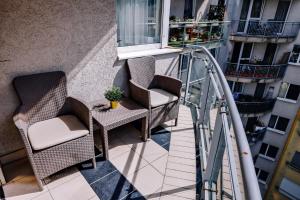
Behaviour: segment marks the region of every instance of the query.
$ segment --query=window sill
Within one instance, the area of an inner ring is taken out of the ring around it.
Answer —
[[[278,100],[290,103],[292,103],[296,104],[297,102],[297,101],[289,99],[278,97],[277,98]]]
[[[273,128],[267,127],[267,130],[269,130],[276,133],[283,135],[286,133],[283,131],[278,130]]]
[[[270,161],[275,162],[275,159],[261,154],[259,154],[259,157],[263,158]]]
[[[289,65],[300,66],[300,63],[288,62]]]
[[[118,59],[121,60],[146,56],[150,56],[166,54],[177,53],[182,52],[182,49],[174,48],[164,48],[160,49],[154,49],[138,51],[120,52],[118,52]]]

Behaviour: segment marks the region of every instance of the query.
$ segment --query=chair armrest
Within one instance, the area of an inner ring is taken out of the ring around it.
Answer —
[[[132,99],[140,104],[146,108],[150,109],[151,105],[150,98],[150,91],[147,89],[134,82],[135,81],[131,80],[129,81],[130,95]]]
[[[25,146],[27,150],[28,154],[32,154],[32,149],[27,135],[28,131],[29,124],[30,124],[28,115],[27,114],[28,110],[29,109],[24,106],[23,105],[19,107],[18,108],[14,113],[13,120],[15,125],[18,129]]]
[[[90,132],[91,134],[92,132],[92,121],[91,108],[87,106],[89,104],[83,102],[82,100],[79,100],[73,97],[67,97],[66,102],[70,108],[72,114],[73,113],[75,115],[89,128]]]
[[[170,77],[171,76],[159,75],[155,75],[154,77],[154,81],[156,86],[173,94],[178,96],[179,99],[181,95],[182,81],[178,79]]]

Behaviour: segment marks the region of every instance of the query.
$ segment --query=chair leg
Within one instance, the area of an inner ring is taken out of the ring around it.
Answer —
[[[43,188],[44,189],[42,180],[40,180],[36,175],[36,181],[37,179],[38,186],[41,192],[42,190],[43,192]]]
[[[175,126],[179,125],[178,124],[178,118],[176,118],[175,121]]]
[[[96,168],[96,158],[94,157],[93,156],[92,161],[94,169]]]

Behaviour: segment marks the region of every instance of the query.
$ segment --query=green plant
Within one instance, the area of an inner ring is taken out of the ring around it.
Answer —
[[[114,86],[110,89],[106,90],[104,95],[107,100],[112,101],[120,101],[122,97],[123,91],[118,87]]]

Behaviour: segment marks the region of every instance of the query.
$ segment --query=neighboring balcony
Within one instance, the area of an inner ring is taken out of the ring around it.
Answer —
[[[273,82],[279,79],[283,78],[287,65],[287,64],[268,65],[264,64],[243,64],[231,63],[227,63],[227,66],[225,74],[227,80],[238,82],[243,82],[248,83],[253,82],[264,83],[268,83]]]
[[[260,116],[272,110],[276,100],[274,99],[270,99],[258,98],[248,95],[239,94],[235,99],[235,102],[239,111],[240,115],[250,117],[255,117]]]
[[[210,49],[219,47],[226,41],[228,34],[227,34],[229,22],[223,21],[204,21],[200,22],[190,21],[186,21],[182,22],[178,21],[171,21],[169,27],[169,34],[168,45],[174,47],[200,46],[200,45]]]
[[[290,42],[294,41],[297,36],[300,26],[300,22],[289,22],[269,20],[265,21],[257,20],[236,20],[231,22],[231,33],[230,40],[245,42],[262,42],[279,43],[283,43]]]

